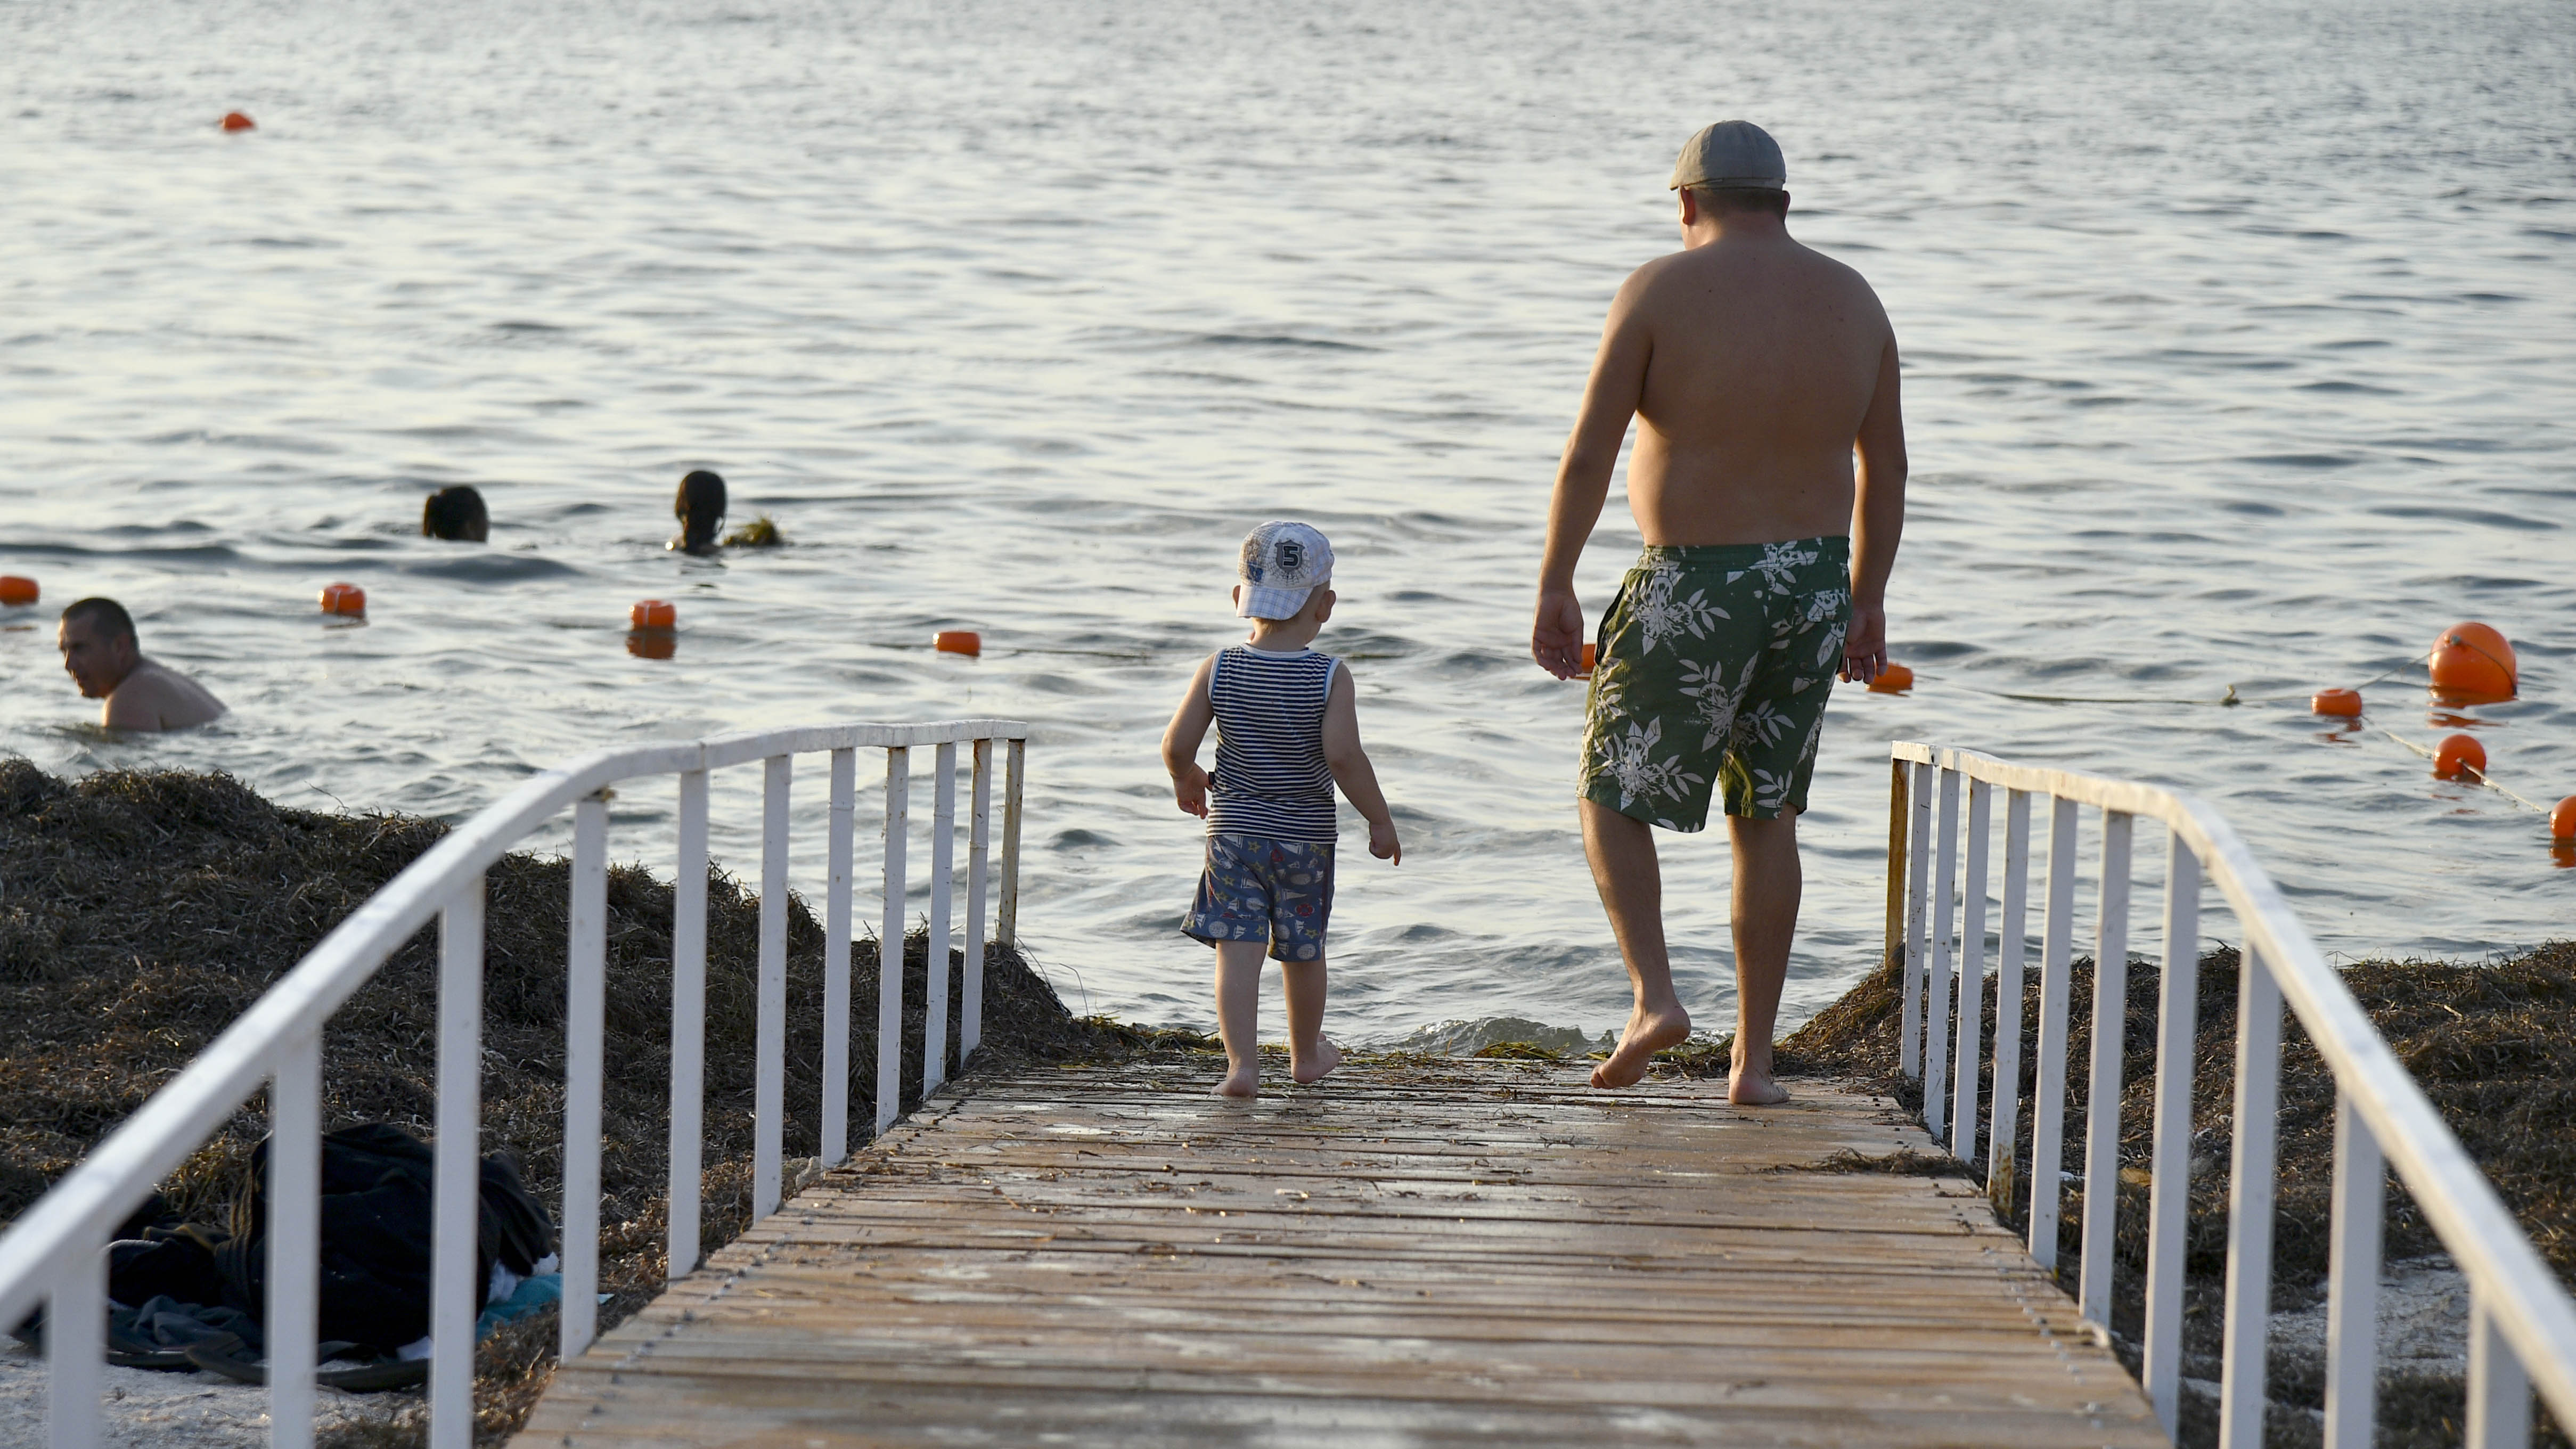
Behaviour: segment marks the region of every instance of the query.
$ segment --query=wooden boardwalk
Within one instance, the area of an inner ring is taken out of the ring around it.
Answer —
[[[2151,1445],[2164,1443],[2142,1394],[1964,1181],[1819,1168],[1839,1152],[1885,1155],[1932,1145],[1881,1103],[1808,1085],[1788,1108],[1737,1110],[1714,1082],[1650,1082],[1629,1093],[1593,1093],[1568,1066],[1361,1062],[1320,1088],[1276,1090],[1249,1107],[1208,1098],[1205,1075],[1158,1069],[1056,1070],[940,1096],[561,1370],[520,1439],[526,1446],[1193,1445]]]

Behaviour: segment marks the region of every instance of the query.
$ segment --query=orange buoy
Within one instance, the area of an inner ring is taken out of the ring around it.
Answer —
[[[2548,814],[2552,839],[2560,841],[2576,841],[2576,795],[2571,795],[2558,802]]]
[[[13,607],[33,605],[38,601],[40,593],[37,582],[30,578],[12,575],[0,575],[0,605]]]
[[[668,631],[676,627],[676,607],[668,601],[648,599],[634,604],[630,612],[631,627],[636,630]]]
[[[224,132],[235,133],[255,129],[255,122],[245,114],[236,110],[228,112],[221,120],[220,127]]]
[[[626,648],[629,655],[656,660],[670,660],[676,655],[676,633],[668,629],[635,630],[626,636]]]
[[[2346,718],[2357,718],[2363,714],[2363,698],[2356,689],[2328,688],[2317,692],[2312,699],[2312,711],[2318,715]]]
[[[980,657],[981,642],[979,633],[973,631],[953,630],[949,631],[937,631],[934,636],[934,648],[936,652],[960,654],[972,657]]]
[[[342,582],[335,582],[324,587],[320,593],[320,609],[326,613],[349,616],[364,615],[366,608],[366,597],[362,588]]]
[[[1868,691],[1876,693],[1900,693],[1910,690],[1915,682],[1913,671],[1907,666],[1892,661],[1883,666],[1880,672],[1868,685]]]
[[[2483,745],[2468,734],[2453,734],[2442,739],[2437,745],[2434,758],[2434,774],[2446,779],[2482,778],[2487,762]]]
[[[2463,622],[2444,631],[2434,644],[2429,663],[2433,691],[2441,695],[2466,701],[2490,701],[2514,698],[2518,684],[2518,665],[2513,648],[2500,632],[2483,623]]]
[[[1595,670],[1597,658],[1597,645],[1593,643],[1586,643],[1581,646],[1580,661],[1580,671],[1578,677],[1589,678]]]

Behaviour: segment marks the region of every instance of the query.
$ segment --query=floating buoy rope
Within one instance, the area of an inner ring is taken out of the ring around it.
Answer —
[[[2424,759],[2434,763],[2438,774],[2445,763],[2444,748],[2456,741],[2467,741],[2475,750],[2464,759],[2455,753],[2450,757],[2456,772],[2443,778],[2464,778],[2500,794],[2522,806],[2544,816],[2552,815],[2551,809],[2531,801],[2489,777],[2486,772],[2483,747],[2466,734],[2447,737],[2440,746],[2429,748],[2383,727],[2378,732]]]

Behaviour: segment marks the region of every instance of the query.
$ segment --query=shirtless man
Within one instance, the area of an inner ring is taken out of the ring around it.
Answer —
[[[1786,232],[1785,164],[1773,138],[1746,121],[1707,127],[1685,145],[1673,176],[1685,249],[1643,265],[1619,288],[1556,479],[1533,626],[1533,656],[1560,679],[1579,675],[1585,620],[1572,583],[1632,416],[1640,423],[1628,475],[1628,497],[1646,548],[1603,619],[1584,735],[1579,804],[1588,859],[1632,982],[1634,1005],[1616,1052],[1592,1074],[1595,1087],[1627,1087],[1642,1076],[1653,1053],[1685,1040],[1691,1021],[1673,989],[1661,914],[1660,869],[1650,827],[1701,830],[1713,793],[1722,792],[1733,859],[1732,920],[1739,992],[1729,1097],[1747,1105],[1787,1100],[1773,1077],[1772,1038],[1802,886],[1794,819],[1804,808],[1832,677],[1867,683],[1885,665],[1884,593],[1899,539],[1906,475],[1896,342],[1878,299],[1859,273],[1798,244]]]
[[[183,675],[140,654],[134,625],[125,608],[109,598],[93,597],[77,601],[64,610],[58,628],[58,643],[66,667],[84,697],[104,699],[101,722],[107,728],[156,731],[188,727],[209,722],[225,712],[225,706],[206,689]]]

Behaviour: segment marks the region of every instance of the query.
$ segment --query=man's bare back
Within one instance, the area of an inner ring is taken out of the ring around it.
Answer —
[[[1730,844],[1738,1008],[1729,1097],[1748,1106],[1783,1102],[1770,1049],[1802,887],[1794,823],[1804,806],[1836,662],[1844,679],[1869,682],[1885,664],[1884,593],[1901,528],[1906,471],[1895,339],[1879,301],[1859,274],[1789,238],[1785,168],[1772,138],[1747,122],[1723,122],[1692,137],[1674,171],[1685,250],[1644,264],[1619,288],[1555,482],[1532,636],[1533,657],[1561,679],[1581,673],[1585,623],[1572,575],[1597,521],[1629,423],[1640,425],[1628,477],[1629,502],[1647,548],[1600,628],[1598,675],[1588,702],[1578,800],[1587,856],[1631,981],[1633,1006],[1616,1050],[1593,1074],[1595,1087],[1627,1087],[1643,1076],[1655,1052],[1686,1040],[1692,1024],[1672,985],[1653,826],[1696,831],[1722,789]]]
[[[194,680],[144,656],[109,695],[102,709],[102,724],[108,728],[156,731],[191,727],[211,721],[226,712],[226,707],[209,691]]]
[[[1599,514],[1631,418],[1639,425],[1627,481],[1631,510],[1647,545],[1755,544],[1851,533],[1854,610],[1846,676],[1866,683],[1884,662],[1883,596],[1901,520],[1906,471],[1895,339],[1879,299],[1859,273],[1790,239],[1783,220],[1764,211],[1712,212],[1686,190],[1681,199],[1685,250],[1650,261],[1630,275],[1613,301],[1577,421],[1560,464],[1533,653],[1560,678],[1578,674],[1584,621],[1571,589],[1573,566]]]

